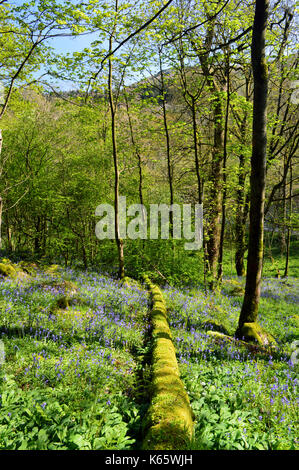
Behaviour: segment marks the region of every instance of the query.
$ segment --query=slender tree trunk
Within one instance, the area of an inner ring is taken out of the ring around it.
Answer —
[[[267,24],[269,0],[256,0],[251,50],[251,56],[254,80],[253,121],[250,190],[250,220],[248,254],[245,293],[237,330],[236,335],[241,338],[244,334],[243,328],[245,323],[255,323],[257,319],[260,295],[260,290],[262,271],[263,249],[264,213],[265,187],[266,173],[267,129],[267,96],[268,86],[267,67],[265,57],[265,36]]]
[[[170,205],[173,205],[174,201],[173,176],[172,171],[171,155],[170,140],[167,117],[166,104],[165,98],[166,94],[164,75],[163,68],[162,64],[161,51],[159,51],[159,63],[160,67],[161,87],[162,103],[163,117],[164,129],[166,141],[167,168],[169,188],[170,194]],[[170,210],[170,225],[171,237],[173,237],[173,214]]]
[[[41,219],[38,215],[35,223],[35,227],[34,246],[34,253],[36,254],[40,254],[40,244],[41,226]]]
[[[287,230],[286,249],[286,255],[285,264],[284,277],[288,277],[289,263],[290,244],[291,232],[291,228],[292,208],[292,181],[293,177],[292,166],[292,162],[290,162],[290,173],[289,194],[289,218]]]
[[[120,237],[119,216],[119,178],[118,157],[116,135],[116,120],[115,116],[116,112],[116,108],[114,102],[112,82],[112,60],[110,54],[109,59],[108,88],[109,100],[111,119],[112,144],[112,148],[114,167],[114,199],[115,221],[115,236],[118,253],[119,268],[118,275],[119,279],[123,279],[125,277],[124,262],[124,246],[123,241]],[[109,54],[112,50],[113,37],[113,33],[111,33],[109,41]],[[116,12],[117,10],[117,1],[116,3]]]
[[[240,155],[239,160],[238,188],[237,191],[237,205],[235,233],[236,240],[235,265],[236,271],[238,276],[245,276],[246,272],[245,267],[244,256],[247,248],[246,243],[246,222],[248,213],[249,205],[249,194],[244,194],[245,190],[245,180],[246,176],[244,168],[245,164],[245,159],[244,155]]]
[[[203,204],[203,178],[201,177],[199,163],[199,156],[198,151],[199,147],[198,136],[198,132],[196,116],[196,100],[194,96],[190,95],[191,99],[192,125],[193,123],[193,134],[194,150],[195,168],[197,181],[198,195],[198,204]],[[205,293],[207,290],[207,274],[209,270],[209,266],[208,257],[206,237],[205,231],[205,227],[203,227],[203,265],[204,279],[204,283]],[[187,100],[187,104],[189,104]]]
[[[12,229],[11,229],[9,217],[7,212],[6,211],[5,218],[6,233],[7,239],[7,248],[10,253],[14,251],[14,246],[12,238]]]
[[[2,247],[2,223],[3,205],[3,200],[0,194],[0,250]],[[0,156],[1,158],[2,146],[3,140],[2,135],[2,131],[0,128]]]
[[[224,139],[223,116],[223,108],[221,94],[221,90],[216,81],[215,77],[211,71],[209,66],[207,53],[211,50],[214,35],[215,21],[214,19],[208,29],[204,45],[205,53],[198,53],[203,73],[206,79],[213,98],[214,141],[213,145],[210,182],[211,180],[211,188],[206,202],[207,210],[207,214],[206,225],[207,223],[206,235],[207,241],[206,246],[208,259],[210,278],[210,288],[214,290],[217,277],[217,271],[219,255],[221,232],[222,198],[223,187],[222,180],[223,150]]]
[[[139,177],[138,186],[139,202],[141,206],[142,218],[143,223],[147,222],[146,221],[146,217],[144,205],[143,190],[143,177],[142,160],[138,146],[135,140],[133,126],[131,118],[128,99],[126,93],[123,95],[125,96],[125,100],[126,108],[129,124],[130,134],[131,138],[131,142],[137,158],[138,165],[138,169]],[[142,248],[144,249],[145,244],[145,240],[143,238],[142,240]]]
[[[246,224],[242,221],[246,218],[241,215],[236,218],[237,223],[235,232],[236,236],[236,246],[235,261],[235,265],[237,276],[241,277],[245,276],[246,272],[245,267],[245,262],[244,258],[246,250]]]
[[[180,74],[183,93],[184,98],[187,105],[190,108],[192,116],[193,139],[194,147],[194,157],[196,177],[197,181],[198,197],[198,203],[202,205],[203,203],[203,178],[201,177],[200,164],[200,156],[199,152],[200,146],[200,141],[198,138],[198,128],[196,116],[196,105],[197,101],[200,97],[203,86],[194,95],[188,88],[188,83],[186,75],[184,59],[184,49],[182,40],[180,39],[179,59],[180,61]],[[203,263],[204,283],[205,293],[207,290],[207,273],[209,269],[206,243],[205,226],[203,226]]]
[[[222,217],[220,237],[219,253],[218,266],[218,280],[222,280],[223,270],[223,248],[225,231],[226,215],[226,207],[227,185],[226,169],[227,159],[227,148],[228,126],[229,113],[230,99],[230,69],[229,71],[230,63],[229,54],[227,54],[226,61],[226,82],[227,90],[226,97],[227,97],[226,101],[225,124],[224,131],[223,154],[223,186],[222,209]]]
[[[193,129],[194,152],[195,166],[195,168],[197,181],[198,193],[198,204],[202,204],[203,200],[203,196],[202,179],[200,173],[199,163],[198,146],[198,133],[196,115],[196,106],[195,99],[196,98],[192,97],[191,106]]]
[[[125,95],[125,100],[127,113],[129,124],[130,133],[132,146],[133,146],[137,159],[138,163],[139,181],[138,187],[139,199],[141,205],[142,207],[144,202],[143,193],[143,180],[142,161],[141,156],[138,147],[135,140],[133,126],[130,113],[128,100],[126,94]],[[142,210],[142,214],[143,218],[145,218],[145,214]]]
[[[43,218],[42,238],[42,254],[44,255],[46,254],[47,244],[47,220],[45,216]]]
[[[81,244],[82,254],[84,267],[85,271],[88,267],[88,262],[86,250],[84,240],[85,237],[82,237],[80,240]]]
[[[223,112],[221,98],[216,92],[216,101],[214,111],[214,120],[215,124],[214,135],[214,146],[212,154],[211,177],[211,188],[209,198],[207,202],[209,214],[208,218],[207,241],[207,247],[210,272],[212,276],[210,287],[214,288],[217,277],[217,269],[219,256],[221,233],[222,198],[223,187],[222,180],[223,148],[223,141],[224,137],[222,120]]]
[[[286,177],[285,179],[282,188],[283,208],[283,224],[281,228],[281,252],[283,255],[286,251],[286,218],[287,210],[286,191]],[[286,156],[284,153],[284,171],[285,173],[286,165]]]
[[[246,225],[248,214],[250,193],[245,191],[246,171],[246,159],[244,154],[241,150],[239,157],[238,180],[238,184],[236,192],[236,201],[237,203],[235,225],[235,267],[238,276],[242,277],[246,274],[244,257],[247,248],[246,239]],[[240,123],[241,142],[242,146],[247,146],[248,111],[246,111]],[[245,74],[246,80],[246,100],[249,104],[250,97],[249,88],[249,82],[250,78]]]

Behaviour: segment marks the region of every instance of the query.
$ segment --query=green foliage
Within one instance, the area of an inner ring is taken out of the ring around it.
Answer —
[[[291,388],[284,396],[283,390],[287,390],[288,386],[287,371],[282,365],[276,369],[272,369],[261,361],[256,363],[250,362],[238,368],[237,363],[226,362],[221,365],[217,363],[191,367],[193,368],[185,371],[184,379],[191,397],[192,407],[196,416],[195,440],[192,445],[192,449],[203,450],[216,450],[220,449],[239,450],[262,450],[293,449],[297,448],[296,439],[296,404],[291,402],[289,406],[283,405],[294,399]],[[267,389],[269,387],[274,390],[275,384],[279,384],[280,396],[273,405]]]
[[[16,276],[16,272],[13,266],[12,266],[8,264],[0,263],[0,274],[5,277],[14,277]]]
[[[0,403],[1,408],[0,421],[0,448],[7,450],[96,450],[113,449],[124,450],[129,449],[135,441],[129,438],[128,433],[129,426],[124,417],[119,405],[108,408],[104,398],[84,404],[80,412],[73,410],[71,402],[66,404],[65,396],[59,390],[55,391],[33,389],[24,393],[16,385],[12,377],[5,376],[6,390],[1,394]],[[135,407],[135,413],[139,412]]]
[[[4,279],[1,284],[0,301],[0,314],[1,336],[5,346],[5,362],[0,371],[0,449],[87,449],[97,450],[140,448],[141,419],[148,406],[149,392],[153,386],[152,376],[148,374],[149,364],[139,361],[149,360],[149,345],[145,345],[142,331],[148,306],[143,297],[139,301],[140,285],[127,286],[96,274],[60,269],[60,279],[35,270],[35,274],[25,279]],[[235,331],[241,300],[230,288],[235,282],[227,283],[230,289],[206,294],[199,288],[193,287],[184,291],[173,288],[163,290],[181,378],[188,394],[195,419],[195,433],[191,449],[297,449],[296,366],[287,363],[293,351],[291,345],[298,336],[298,323],[296,305],[296,279],[263,279],[260,320],[262,324],[277,340],[279,349],[272,357],[233,342],[218,342],[206,332],[211,328],[231,334]],[[78,287],[73,306],[51,313],[51,307],[65,287]],[[101,321],[93,325],[95,312],[104,305]],[[104,317],[104,312],[112,314],[108,322]],[[144,386],[138,373],[144,371]],[[181,448],[190,448],[184,443]]]
[[[139,286],[127,287],[95,274],[80,276],[78,272],[69,271],[65,273],[62,269],[56,266],[55,271],[59,268],[60,280],[48,271],[39,271],[25,279],[5,279],[0,286],[0,328],[5,350],[5,363],[0,365],[0,449],[52,450],[75,449],[89,450],[118,449],[130,449],[137,441],[141,418],[141,407],[134,399],[136,384],[137,357],[143,345],[143,314],[148,304]],[[78,293],[72,306],[60,310],[51,308],[65,289],[73,289],[78,285]],[[135,304],[138,297],[141,305]]]
[[[189,395],[191,406],[195,415],[195,436],[192,445],[192,449],[248,449],[265,450],[298,448],[297,435],[298,431],[296,398],[298,391],[298,364],[293,364],[290,359],[293,352],[294,342],[299,336],[298,324],[296,314],[298,279],[290,278],[284,281],[277,279],[264,279],[261,288],[261,300],[259,322],[275,339],[278,345],[278,350],[268,353],[260,348],[234,340],[233,335],[236,330],[242,300],[233,292],[228,292],[225,287],[222,292],[204,294],[201,289],[189,289],[184,292],[177,289],[166,289],[164,293],[169,309],[170,324],[180,366],[181,375]],[[226,326],[227,334],[232,335],[225,341],[221,341],[214,324],[215,312],[222,310],[222,321]],[[203,329],[204,318],[210,324],[213,334]],[[211,308],[214,304],[220,308],[215,311]]]

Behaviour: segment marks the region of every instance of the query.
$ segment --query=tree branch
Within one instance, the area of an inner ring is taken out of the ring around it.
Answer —
[[[191,27],[184,31],[178,36],[171,39],[163,44],[163,46],[170,44],[170,43],[182,38],[183,37],[190,32],[194,30],[208,22],[214,20],[222,11],[227,5],[228,4],[230,0],[227,0],[223,6],[213,15],[209,16],[207,19],[202,22]]]
[[[128,36],[122,41],[120,42],[118,46],[111,51],[108,52],[101,61],[100,63],[100,67],[96,73],[90,78],[88,85],[88,89],[89,89],[91,81],[96,79],[100,73],[102,71],[104,62],[116,52],[125,44],[134,37],[151,24],[173,1],[174,0],[169,0],[156,14],[135,31]]]

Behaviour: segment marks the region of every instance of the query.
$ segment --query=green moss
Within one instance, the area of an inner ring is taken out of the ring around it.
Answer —
[[[187,448],[193,435],[193,416],[188,395],[180,378],[175,349],[172,340],[171,332],[167,320],[167,311],[165,302],[162,294],[159,288],[151,283],[149,279],[145,277],[146,284],[150,290],[153,304],[150,316],[152,327],[153,348],[152,351],[152,379],[151,392],[152,398],[150,406],[143,424],[144,434],[143,449],[160,450],[178,450]]]
[[[66,292],[70,295],[74,295],[78,290],[78,288],[76,284],[71,281],[65,280],[63,282],[55,284],[58,285],[56,286],[62,287],[65,291]]]
[[[253,346],[251,344],[247,343],[246,342],[223,333],[222,332],[214,331],[207,331],[207,335],[211,336],[216,342],[229,343],[233,343],[238,345],[239,346],[243,346],[247,348],[245,349],[249,349]]]
[[[53,265],[48,266],[45,270],[46,273],[51,275],[54,276],[58,276],[59,274],[59,272],[60,266],[58,265],[53,264]]]
[[[190,439],[187,431],[182,428],[182,432],[178,433],[178,429],[179,423],[174,417],[171,422],[165,420],[161,423],[157,425],[153,425],[149,430],[145,437],[143,445],[143,450],[184,450],[190,448]]]
[[[257,342],[260,346],[268,348],[275,348],[277,345],[275,339],[267,332],[256,322],[252,322],[248,323],[244,323],[241,329],[240,336],[244,338],[247,342]]]
[[[120,280],[121,285],[125,286],[126,287],[130,287],[130,278],[126,276]]]
[[[229,333],[229,332],[225,326],[220,322],[217,320],[207,320],[203,322],[202,323],[202,328],[205,329],[211,328],[214,331],[220,332],[228,335]]]
[[[297,327],[299,327],[299,315],[295,315],[297,314],[293,315],[292,314],[291,318]]]
[[[16,277],[17,273],[15,269],[12,265],[3,263],[0,263],[0,275],[1,275],[5,277],[12,277],[12,278]]]
[[[227,280],[223,282],[224,288],[225,288],[229,295],[236,296],[243,296],[245,292],[245,290],[241,283],[239,281],[235,280]]]
[[[126,287],[141,287],[140,283],[134,279],[131,278],[127,276],[126,276],[120,280],[121,285],[124,285]]]
[[[7,264],[12,265],[13,263],[7,258],[2,258],[1,261],[2,264]]]

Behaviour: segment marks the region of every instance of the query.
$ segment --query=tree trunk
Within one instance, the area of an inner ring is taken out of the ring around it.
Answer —
[[[286,181],[286,177],[285,179],[282,186],[283,210],[282,208],[283,215],[282,213],[283,221],[283,223],[281,229],[281,235],[280,233],[281,239],[281,252],[282,254],[286,253],[286,224],[287,211],[286,190],[286,185],[287,187]],[[284,153],[284,171],[285,173],[286,165],[286,156]]]
[[[214,141],[213,145],[210,182],[211,180],[211,188],[206,203],[207,211],[206,225],[207,223],[206,235],[207,241],[206,246],[208,259],[210,279],[209,285],[211,289],[214,289],[217,276],[217,269],[218,265],[221,231],[222,197],[223,186],[222,181],[223,149],[224,139],[223,116],[223,108],[221,94],[221,90],[216,81],[215,77],[210,70],[208,60],[208,54],[211,48],[214,35],[215,21],[214,19],[208,29],[204,46],[205,52],[198,54],[204,76],[205,76],[213,98]]]
[[[227,186],[226,168],[227,162],[227,148],[228,126],[229,113],[230,99],[230,60],[229,53],[227,53],[226,62],[226,71],[225,69],[227,91],[226,96],[226,101],[225,124],[224,131],[223,154],[223,186],[222,209],[222,217],[220,237],[219,253],[218,266],[218,280],[222,281],[223,269],[223,250],[225,230],[226,216],[226,208]]]
[[[160,67],[161,87],[162,102],[163,118],[164,127],[166,142],[167,167],[170,196],[170,205],[172,206],[174,202],[174,196],[173,181],[172,168],[170,150],[170,139],[168,125],[165,99],[166,93],[163,68],[162,65],[161,51],[159,51],[159,63]],[[171,237],[173,237],[173,214],[170,210],[170,225]]]
[[[44,255],[46,254],[47,246],[47,228],[48,228],[47,224],[47,220],[45,216],[43,218],[42,238],[42,254]]]
[[[223,126],[222,122],[223,112],[221,100],[221,96],[217,94],[214,111],[214,120],[215,124],[214,135],[214,145],[212,155],[211,178],[211,188],[209,197],[207,202],[208,210],[207,248],[210,272],[212,277],[210,284],[211,289],[215,286],[215,281],[217,277],[217,269],[219,256],[221,233],[222,198],[222,192],[223,188],[222,181],[223,145]]]
[[[235,231],[236,237],[236,246],[235,261],[235,265],[237,276],[241,277],[245,276],[246,272],[245,268],[244,257],[246,249],[246,226],[239,220],[242,218],[242,214],[237,214],[236,221],[236,227]]]
[[[80,240],[81,244],[82,253],[84,268],[86,271],[88,268],[88,263],[86,250],[84,242],[84,238],[83,236]]]
[[[114,166],[114,199],[115,221],[115,237],[118,253],[119,268],[118,273],[118,278],[122,280],[125,276],[124,263],[124,252],[123,241],[120,237],[119,220],[119,178],[118,157],[116,137],[116,123],[115,119],[116,109],[114,102],[112,83],[112,60],[110,54],[109,59],[108,88],[111,119],[112,145],[112,149]],[[111,54],[112,50],[113,34],[112,32],[109,39],[109,53]],[[116,12],[117,10],[117,1],[116,3]]]
[[[250,328],[250,332],[247,336],[255,336],[254,332],[258,333],[255,323],[257,321],[262,271],[263,249],[264,214],[266,167],[267,133],[267,98],[268,84],[267,69],[265,57],[265,36],[267,24],[269,0],[256,0],[251,50],[251,57],[254,81],[252,147],[250,189],[250,218],[248,256],[245,293],[238,326],[236,333],[237,337],[246,336],[245,332]],[[249,327],[244,324],[251,324]]]
[[[290,173],[289,194],[289,218],[287,230],[286,249],[286,257],[285,264],[284,277],[288,277],[289,263],[290,244],[291,232],[291,228],[292,208],[292,181],[293,177],[292,170],[292,162],[290,162]]]
[[[133,126],[130,113],[128,100],[125,92],[125,101],[127,114],[128,118],[130,133],[132,146],[133,146],[137,159],[138,163],[139,181],[138,187],[139,197],[139,201],[143,209],[144,202],[143,193],[143,177],[142,164],[142,160],[138,147],[135,140]],[[145,219],[145,215],[144,210],[142,210],[142,215],[144,221]]]
[[[0,250],[2,247],[2,222],[3,204],[3,200],[0,194]],[[0,128],[0,155],[1,157],[2,145],[3,141],[2,136],[2,131]]]
[[[242,150],[239,155],[238,184],[236,194],[236,199],[237,203],[235,225],[235,246],[236,250],[235,255],[235,267],[238,276],[242,277],[246,274],[244,258],[247,247],[246,240],[246,224],[249,208],[249,201],[250,193],[245,191],[246,173],[246,159]],[[247,143],[248,113],[246,110],[245,113],[240,123],[241,145],[245,147]],[[245,74],[246,82],[246,100],[249,104],[250,97],[249,88],[250,77]]]
[[[180,72],[181,82],[183,90],[183,96],[188,107],[190,108],[192,116],[193,139],[194,147],[194,157],[196,177],[197,181],[198,197],[198,202],[201,206],[203,203],[203,179],[201,176],[200,165],[200,161],[199,157],[201,156],[199,151],[201,143],[198,137],[198,128],[196,116],[196,104],[201,94],[203,87],[196,92],[196,94],[192,93],[188,87],[188,83],[186,75],[184,60],[184,52],[183,43],[181,39],[180,40],[179,58],[180,62]],[[204,286],[206,292],[207,284],[206,286],[208,267],[208,261],[206,245],[205,227],[203,227],[203,260]]]
[[[2,222],[3,206],[3,200],[1,196],[0,197],[0,249],[2,249]]]
[[[5,224],[6,228],[7,244],[7,248],[9,252],[10,253],[14,251],[14,246],[12,236],[12,230],[10,224],[8,213],[6,211]]]
[[[35,227],[34,244],[34,254],[35,254],[39,255],[41,250],[41,238],[40,240],[41,234],[41,220],[40,216],[38,216],[35,223]]]
[[[196,117],[196,109],[195,98],[193,97],[192,96],[191,107],[192,114],[193,132],[194,149],[195,167],[197,181],[198,193],[198,203],[201,204],[203,203],[203,196],[202,179],[200,173],[199,163],[198,148],[198,133]]]
[[[236,239],[235,265],[236,271],[238,276],[245,276],[246,273],[244,260],[244,256],[247,248],[246,243],[246,222],[248,213],[249,203],[249,194],[244,195],[245,189],[245,180],[246,176],[244,167],[245,165],[245,159],[244,155],[240,155],[239,162],[238,186],[237,193],[237,205],[235,233]]]

